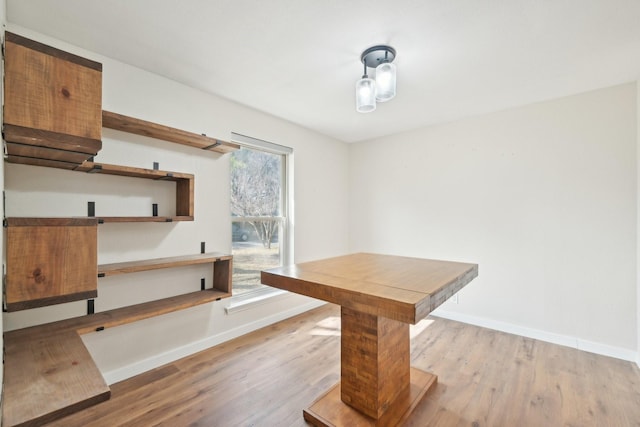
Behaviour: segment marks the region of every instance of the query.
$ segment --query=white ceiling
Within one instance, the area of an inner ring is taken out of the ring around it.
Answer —
[[[54,0],[6,0],[8,21],[282,118],[346,142],[360,141],[429,125],[640,79],[640,0],[320,0]],[[396,98],[367,115],[355,112],[355,82],[362,75],[361,52],[374,44],[389,44],[397,49],[398,85]]]

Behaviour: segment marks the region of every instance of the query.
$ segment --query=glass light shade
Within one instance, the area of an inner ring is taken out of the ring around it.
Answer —
[[[385,102],[391,100],[396,94],[396,66],[392,63],[386,62],[376,66],[376,81],[377,91],[376,100],[379,102]]]
[[[364,77],[356,82],[356,110],[361,113],[366,113],[374,111],[376,108],[376,81],[363,75]]]

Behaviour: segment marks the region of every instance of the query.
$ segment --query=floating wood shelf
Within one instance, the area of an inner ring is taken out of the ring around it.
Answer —
[[[3,402],[3,423],[4,427],[42,425],[103,401],[109,399],[110,391],[79,335],[126,324],[216,301],[231,296],[232,256],[218,253],[208,253],[195,255],[172,257],[99,265],[97,274],[111,275],[131,273],[157,269],[209,263],[213,263],[213,287],[203,290],[83,316],[4,333],[5,357],[4,395]]]
[[[168,222],[193,221],[195,217],[191,216],[172,216],[168,217],[162,216],[150,216],[146,217],[97,217],[99,223],[124,223],[147,222],[159,222],[163,223]]]
[[[198,291],[124,307],[67,320],[69,327],[75,330],[80,334],[83,334],[126,324],[186,309],[219,300],[231,296],[228,294],[212,288],[209,288],[202,291]],[[66,327],[64,323],[56,326],[55,323],[51,325],[58,327]]]
[[[90,354],[85,347],[79,335],[121,325],[219,300],[228,295],[216,290],[209,289],[195,292],[52,323],[4,333],[5,365],[3,409],[3,423],[4,427],[41,425],[109,399],[110,391]]]
[[[200,149],[218,152],[222,154],[234,151],[241,147],[237,144],[190,132],[119,114],[102,110],[102,125],[103,127],[130,133],[167,141],[189,146]]]
[[[90,162],[84,162],[83,164],[75,168],[74,171],[90,173],[96,173],[146,179],[171,181],[176,182],[176,215],[169,217],[147,216],[149,217],[98,217],[99,221],[104,223],[127,222],[159,222],[190,221],[194,221],[194,186],[195,176],[191,174],[158,170]]]
[[[170,257],[152,259],[146,260],[126,262],[98,265],[98,275],[110,276],[120,274],[159,269],[201,264],[231,260],[233,256],[220,253],[204,253],[204,254]]]
[[[70,163],[14,156],[8,156],[7,160],[10,162],[38,166],[43,166],[66,169],[78,172],[113,175],[154,180],[171,181],[176,183],[176,216],[156,216],[134,217],[130,216],[114,217],[96,217],[100,223],[153,222],[194,221],[194,192],[195,178],[193,174],[141,168],[93,162],[85,162],[78,166]]]
[[[205,253],[203,254],[159,258],[144,260],[98,265],[98,276],[103,277],[121,274],[126,274],[159,269],[180,267],[194,265],[212,263],[214,267],[213,282],[213,289],[221,293],[223,298],[231,296],[232,278],[232,256],[220,253]]]
[[[29,165],[62,169],[71,170],[75,169],[79,165],[76,163],[60,160],[44,159],[14,155],[9,152],[5,159],[6,161],[10,163]]]
[[[80,172],[97,173],[147,179],[158,180],[178,181],[182,179],[193,179],[194,175],[185,173],[174,172],[125,166],[91,162],[85,162],[77,167],[73,170]]]
[[[43,338],[35,338],[26,330],[8,332],[4,333],[5,368],[2,416],[3,425],[7,427],[18,426],[40,426],[103,401],[110,399],[110,390],[78,333],[72,330],[50,330],[43,326],[40,330],[30,329]]]

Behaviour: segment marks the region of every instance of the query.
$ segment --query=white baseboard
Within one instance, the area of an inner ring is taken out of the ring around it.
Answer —
[[[484,318],[440,309],[437,309],[432,315],[438,317],[444,318],[508,333],[535,339],[551,343],[573,348],[597,354],[633,362],[635,361],[640,367],[640,354],[632,350],[586,340],[575,337],[553,333],[549,332]]]
[[[246,324],[219,334],[208,337],[202,340],[193,342],[189,344],[172,350],[134,363],[114,370],[102,373],[105,380],[109,385],[126,379],[171,362],[230,340],[285,319],[302,313],[325,304],[323,301],[315,300],[306,304],[298,306]]]

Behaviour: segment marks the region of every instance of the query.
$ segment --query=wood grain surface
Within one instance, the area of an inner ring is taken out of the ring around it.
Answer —
[[[87,153],[85,159],[101,150],[102,108],[102,81],[101,64],[79,57],[8,32],[7,31],[4,49],[5,68],[3,132],[6,140],[10,142],[43,146],[56,149]],[[51,160],[62,160],[57,153]],[[46,155],[49,151],[43,151],[39,154]]]
[[[474,264],[375,254],[360,253],[310,262],[262,271],[262,283],[344,306],[359,311],[409,323],[415,323],[423,318],[445,300],[467,284],[478,275],[478,265]]]
[[[438,372],[438,381],[402,425],[406,427],[440,426],[445,427],[538,427],[542,426],[637,427],[640,419],[640,371],[634,363],[597,355],[570,348],[430,316],[414,328],[411,344],[411,364],[418,369]],[[327,305],[142,374],[111,386],[112,399],[52,423],[50,427],[163,426],[271,426],[308,427],[302,412],[340,378],[340,306]]]
[[[182,130],[159,124],[139,119],[108,111],[102,111],[102,123],[104,127],[130,133],[158,139],[189,146],[196,148],[224,153],[230,152],[239,149],[239,145],[237,144]]]
[[[97,296],[97,221],[93,219],[53,218],[8,218],[6,234],[7,244],[6,253],[6,282],[5,297],[7,310],[12,311],[95,297]]]

